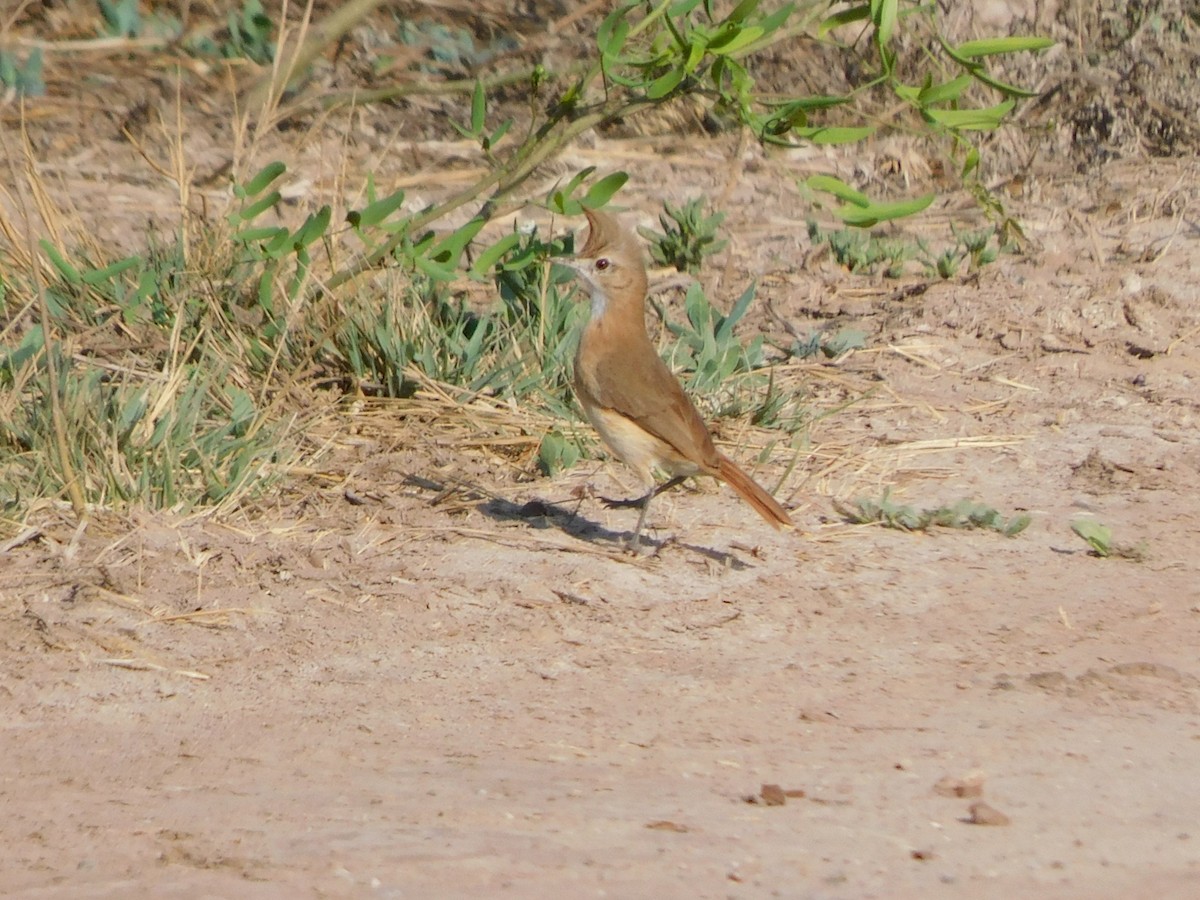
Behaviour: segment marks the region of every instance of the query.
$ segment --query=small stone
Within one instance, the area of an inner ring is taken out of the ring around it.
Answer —
[[[786,802],[786,794],[779,784],[763,784],[760,790],[760,795],[765,806],[783,806]]]
[[[977,801],[968,808],[968,818],[964,820],[969,824],[989,826],[1008,826],[1011,822],[1010,818],[984,801]]]
[[[666,831],[676,833],[687,833],[690,829],[685,825],[667,820],[658,820],[646,824],[646,828],[652,830]]]
[[[960,777],[947,775],[938,780],[933,787],[934,792],[942,796],[957,798],[969,798],[982,796],[985,776],[981,770],[973,770]]]

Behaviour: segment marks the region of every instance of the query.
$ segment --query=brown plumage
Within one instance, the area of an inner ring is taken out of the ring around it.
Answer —
[[[715,447],[705,422],[651,343],[645,327],[646,274],[638,242],[611,214],[585,210],[591,228],[586,244],[570,264],[591,289],[591,317],[583,331],[575,360],[574,388],[585,413],[614,454],[626,464],[652,489],[642,498],[615,505],[639,505],[642,511],[632,541],[638,541],[652,497],[692,475],[707,474],[726,482],[769,523],[778,529],[794,527],[786,511],[759,485]],[[654,490],[654,468],[662,469],[673,477]]]

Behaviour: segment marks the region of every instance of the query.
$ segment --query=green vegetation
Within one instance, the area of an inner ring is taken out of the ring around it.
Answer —
[[[1110,528],[1090,519],[1079,519],[1071,523],[1071,530],[1088,545],[1092,555],[1101,558],[1117,557],[1137,561],[1144,561],[1147,555],[1147,549],[1144,543],[1132,545],[1115,543]]]
[[[823,229],[811,218],[808,223],[809,235],[814,244],[827,244],[835,260],[849,271],[862,274],[880,273],[889,278],[897,278],[905,274],[907,263],[915,262],[927,277],[951,278],[960,272],[965,262],[973,272],[994,261],[1000,253],[1012,251],[1011,244],[1001,243],[999,227],[991,226],[973,231],[960,231],[953,228],[954,243],[938,252],[933,252],[925,241],[881,236],[855,228]]]
[[[839,513],[854,524],[879,524],[885,527],[907,531],[925,531],[935,527],[958,529],[982,529],[995,531],[1010,538],[1026,529],[1032,520],[1028,514],[1019,514],[1005,519],[996,509],[981,503],[964,499],[950,506],[919,510],[911,506],[900,504],[891,499],[890,490],[885,489],[879,500],[861,499],[855,501],[853,508],[837,505]]]
[[[139,7],[139,0],[97,0],[104,23],[106,34],[113,37],[139,37],[142,33],[143,25]]]
[[[275,27],[259,0],[244,0],[240,9],[232,10],[227,14],[227,30],[225,38],[220,43],[209,40],[192,45],[196,52],[228,58],[244,58],[260,65],[269,65],[275,58],[275,44],[273,34]]]
[[[875,0],[820,21],[815,6],[762,8],[756,0],[743,0],[721,17],[703,0],[620,3],[598,26],[594,56],[580,67],[552,73],[541,64],[501,76],[419,85],[426,92],[469,94],[458,130],[476,144],[485,173],[439,202],[415,207],[401,191],[380,194],[368,172],[362,207],[345,211],[318,202],[295,213],[283,199],[284,163],[251,167],[255,145],[234,161],[233,202],[225,217],[186,225],[176,241],[123,258],[83,235],[76,246],[30,234],[0,206],[0,228],[13,239],[0,264],[0,503],[14,517],[39,498],[68,498],[81,516],[88,504],[229,505],[268,485],[304,447],[307,421],[348,390],[407,397],[421,381],[435,381],[453,402],[488,395],[565,418],[573,407],[567,373],[579,311],[563,272],[546,262],[571,250],[570,241],[487,228],[492,218],[530,202],[566,216],[606,205],[628,177],[584,170],[539,198],[518,194],[527,177],[578,136],[689,94],[709,107],[713,117],[769,143],[844,142],[874,134],[875,126],[854,121],[857,98],[874,89],[890,90],[918,113],[923,129],[946,138],[962,158],[963,181],[985,200],[971,179],[979,158],[969,136],[1000,124],[1024,90],[995,81],[984,64],[992,54],[1039,49],[1048,42],[1017,37],[952,46],[940,38],[933,6]],[[751,285],[723,316],[695,285],[684,300],[685,322],[663,321],[676,342],[670,352],[701,401],[718,410],[751,409],[757,423],[793,432],[806,415],[766,371],[761,338],[743,345],[733,332],[755,295]],[[844,31],[872,36],[862,65],[875,74],[845,97],[788,97],[759,94],[750,70],[754,55],[801,33],[832,42]],[[691,272],[718,247],[719,219],[694,202],[667,210],[657,250],[663,261]],[[177,46],[266,63],[273,59],[276,29],[257,0],[246,0],[228,19],[228,35],[209,46],[183,36]],[[843,222],[863,227],[924,208],[926,197],[884,205],[837,183],[808,181],[811,190],[839,198]],[[936,36],[917,85],[904,83],[894,47],[898,27]],[[104,0],[100,5],[105,30],[115,36],[135,36],[147,28],[132,0]],[[0,80],[29,94],[40,86],[40,56],[21,63],[0,56]],[[528,121],[496,120],[490,94],[495,83],[528,96]],[[856,345],[854,336],[842,334],[798,341],[785,355],[838,354]],[[576,448],[553,434],[542,442],[541,464],[548,469],[573,463]],[[314,28],[295,58],[309,59],[342,31]],[[263,75],[272,90],[258,120],[272,123],[280,88],[274,70]],[[467,46],[454,34],[457,57],[438,60],[443,72],[470,63]],[[472,282],[487,285],[494,302],[472,300]],[[343,102],[367,102],[398,94],[361,92]],[[303,75],[303,66],[280,65],[285,79]],[[998,92],[998,104],[977,97]]]
[[[17,94],[29,97],[42,96],[45,92],[45,86],[42,75],[43,71],[43,56],[40,48],[32,50],[22,61],[12,52],[0,47],[0,88],[13,91]]]
[[[661,266],[672,266],[681,272],[698,275],[704,258],[718,252],[727,245],[727,241],[717,239],[716,232],[725,217],[723,212],[706,217],[703,210],[705,202],[701,196],[678,207],[664,202],[664,213],[658,216],[664,232],[660,233],[640,227],[640,234],[650,242],[649,248],[652,259]]]
[[[734,334],[734,328],[746,313],[755,294],[755,285],[748,287],[733,305],[729,315],[721,315],[713,306],[697,282],[688,287],[684,303],[687,319],[685,323],[675,323],[660,308],[660,313],[667,328],[677,339],[669,357],[673,370],[689,373],[684,380],[689,392],[701,394],[716,392],[734,375],[761,367],[763,363],[762,336],[756,337],[744,346]]]

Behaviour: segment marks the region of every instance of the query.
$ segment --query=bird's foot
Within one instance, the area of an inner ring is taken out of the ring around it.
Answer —
[[[605,507],[610,509],[623,508],[645,508],[650,501],[659,494],[671,489],[685,481],[687,476],[676,476],[667,481],[654,487],[645,494],[639,497],[624,499],[615,499],[598,497]]]
[[[598,498],[605,508],[614,509],[641,508],[644,504],[646,498],[644,494],[643,496],[634,498],[616,499],[601,497]]]
[[[678,543],[677,537],[673,535],[667,537],[660,541],[656,541],[645,535],[629,535],[622,542],[624,551],[632,556],[647,558],[659,558],[666,549]]]

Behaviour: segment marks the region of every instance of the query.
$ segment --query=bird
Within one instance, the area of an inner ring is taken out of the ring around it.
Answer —
[[[641,507],[637,525],[626,546],[636,551],[653,497],[692,476],[709,475],[726,483],[767,522],[777,529],[790,529],[795,526],[783,506],[715,446],[705,421],[652,344],[645,325],[647,274],[638,240],[610,212],[583,209],[590,227],[587,242],[573,258],[558,259],[572,269],[590,292],[590,315],[582,331],[574,361],[573,388],[585,415],[612,453],[635,473],[649,489],[641,498],[605,502],[611,507]],[[671,477],[655,487],[656,469]]]

